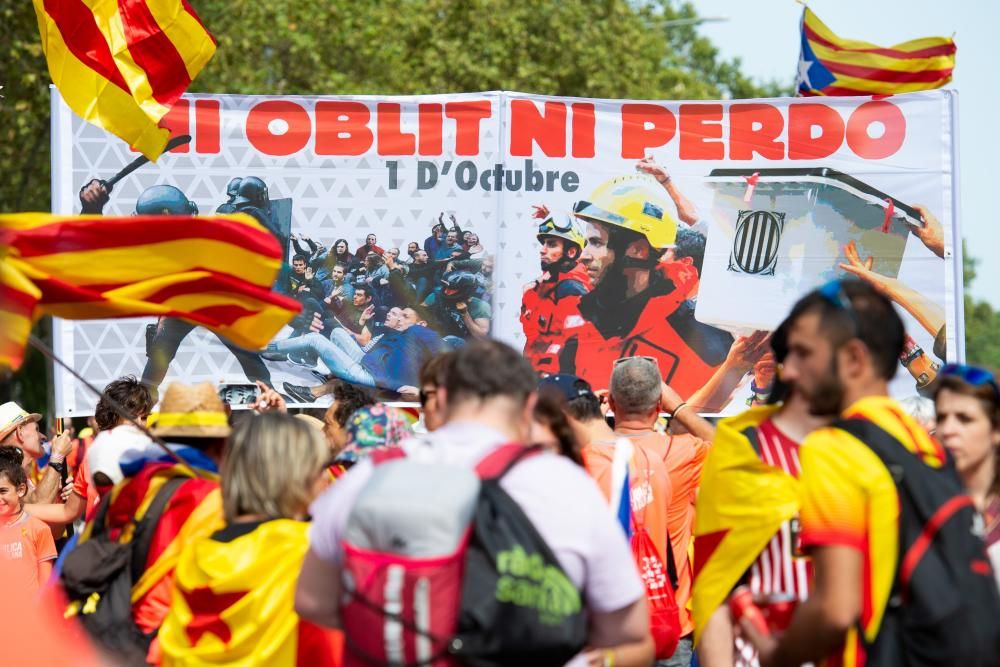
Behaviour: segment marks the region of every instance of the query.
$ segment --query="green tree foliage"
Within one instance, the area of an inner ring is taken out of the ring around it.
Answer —
[[[764,97],[791,93],[791,86],[755,83],[740,73],[739,61],[723,61],[716,48],[691,25],[671,25],[667,22],[697,17],[689,3],[582,0],[542,3],[531,0],[266,0],[192,0],[197,12],[218,40],[218,52],[192,86],[192,92],[279,94],[409,94],[509,90],[568,96],[650,99],[703,99]],[[0,174],[0,211],[45,210],[50,209],[49,79],[32,2],[19,0],[0,7]],[[0,401],[13,396],[34,409],[46,409],[45,362],[33,352],[13,384],[0,382]]]
[[[963,280],[966,290],[964,303],[966,352],[968,363],[989,367],[996,371],[1000,371],[1000,312],[995,311],[988,302],[974,300],[968,293],[968,289],[976,276],[976,266],[979,260],[970,257],[963,242]]]
[[[219,43],[218,52],[192,87],[193,91],[272,94],[409,94],[504,90],[571,96],[649,99],[707,99],[763,97],[792,93],[790,85],[754,82],[741,73],[739,60],[724,61],[710,41],[698,35],[696,27],[675,22],[697,17],[691,4],[666,1],[584,0],[543,3],[525,0],[401,0],[392,3],[368,0],[194,0],[194,6]],[[49,80],[32,3],[24,0],[0,5],[0,174],[0,211],[48,210],[50,198]],[[966,295],[966,350],[970,362],[1000,368],[1000,313]],[[33,352],[14,383],[0,383],[0,401],[14,397],[35,409],[45,409],[47,383],[44,360]],[[965,287],[975,278],[975,260],[965,254]]]
[[[783,89],[773,83],[760,87],[739,73],[739,63],[723,61],[710,41],[698,35],[693,25],[676,25],[677,20],[697,17],[690,4],[612,0],[539,3],[531,0],[403,0],[394,3],[335,0],[298,0],[294,2],[261,2],[255,0],[198,3],[201,17],[220,39],[216,59],[195,83],[196,90],[256,93],[412,94],[490,90],[512,90],[557,95],[654,99],[700,99],[775,95]]]

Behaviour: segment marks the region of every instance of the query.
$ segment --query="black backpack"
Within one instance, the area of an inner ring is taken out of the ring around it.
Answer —
[[[355,505],[345,538],[343,618],[346,646],[345,663],[401,667],[470,665],[478,667],[564,665],[584,648],[588,635],[588,616],[579,592],[565,573],[554,554],[518,504],[499,485],[504,475],[525,457],[538,453],[540,448],[513,444],[500,446],[479,463],[477,487],[456,484],[449,497],[462,496],[459,505],[468,507],[471,525],[454,552],[445,556],[409,557],[393,551],[397,543],[403,548],[410,542],[409,527],[400,528],[391,521],[381,521],[378,509],[363,507],[364,491]],[[453,468],[446,464],[428,464],[409,460],[401,448],[373,452],[372,460],[383,476],[369,481],[373,490],[407,479],[428,481],[431,468]],[[369,496],[385,504],[382,511],[393,514],[406,496],[387,498],[387,494],[372,490]],[[434,534],[439,529],[425,526],[424,531]]]
[[[1000,595],[982,538],[983,522],[961,484],[950,457],[944,467],[937,469],[927,465],[884,429],[866,419],[843,419],[833,424],[863,442],[880,458],[891,474],[897,488],[900,506],[899,531],[899,558],[896,577],[882,624],[874,643],[868,647],[868,665],[875,667],[901,666],[912,667],[958,665],[962,667],[984,667],[1000,665]]]
[[[168,480],[158,492],[139,521],[135,523],[132,539],[125,543],[111,539],[107,531],[106,519],[112,497],[111,493],[106,494],[98,508],[89,539],[81,543],[66,556],[60,576],[62,584],[73,609],[79,607],[77,618],[94,641],[127,665],[145,665],[147,652],[154,634],[146,635],[135,625],[132,615],[132,588],[142,575],[156,526],[167,504],[179,486],[190,478],[179,476]]]
[[[473,530],[466,554],[458,628],[449,648],[464,664],[486,667],[505,665],[564,665],[584,648],[588,637],[588,615],[580,594],[563,570],[551,549],[519,506],[500,485],[501,478],[523,458],[540,452],[539,447],[524,447],[498,473],[483,478],[473,521]]]

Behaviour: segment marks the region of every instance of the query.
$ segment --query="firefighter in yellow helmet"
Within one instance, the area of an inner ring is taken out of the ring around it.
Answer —
[[[561,334],[552,317],[560,301],[568,297],[580,297],[589,291],[590,283],[586,269],[579,261],[586,243],[582,222],[569,211],[551,212],[544,206],[535,207],[534,217],[541,220],[537,230],[537,239],[541,245],[540,252],[541,276],[535,281],[527,285],[523,293],[520,318],[526,338],[524,354],[536,370],[552,373],[558,372],[554,356],[547,353],[549,348],[561,340]]]
[[[593,289],[586,295],[561,302],[554,317],[563,337],[560,345],[550,347],[549,353],[557,355],[559,371],[583,377],[596,387],[607,387],[614,360],[627,356],[650,356],[657,360],[664,379],[685,399],[703,385],[723,361],[733,341],[729,334],[696,322],[688,297],[697,284],[697,272],[690,269],[690,265],[674,260],[672,251],[678,234],[678,224],[670,212],[674,208],[662,195],[661,183],[651,176],[639,173],[611,178],[575,206],[575,215],[584,223],[587,242],[580,261],[587,268]]]

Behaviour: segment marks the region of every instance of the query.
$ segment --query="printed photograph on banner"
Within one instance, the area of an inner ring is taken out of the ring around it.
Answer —
[[[406,106],[413,113],[387,112],[377,102],[296,98],[298,116],[264,98],[229,96],[193,96],[183,99],[167,120],[176,140],[160,161],[133,169],[135,155],[126,146],[63,110],[72,128],[72,212],[159,215],[246,213],[270,231],[285,249],[285,261],[272,289],[299,302],[302,312],[263,350],[245,350],[186,321],[168,317],[148,322],[128,321],[60,322],[58,343],[98,384],[131,373],[155,390],[175,379],[216,382],[235,408],[253,401],[255,380],[276,388],[290,404],[328,406],[336,383],[348,382],[376,389],[387,399],[418,400],[418,369],[434,354],[491,334],[494,271],[499,240],[496,196],[464,185],[471,173],[486,173],[499,158],[499,126],[495,95],[451,96],[437,104],[427,97]],[[71,415],[91,402],[75,387],[64,385],[61,403]],[[419,136],[421,153],[435,160],[404,163],[408,146]],[[386,119],[395,122],[395,133],[389,133]],[[369,117],[373,133],[360,118]]]
[[[951,217],[952,193],[944,178],[953,159],[939,134],[943,95],[896,97],[893,102],[852,99],[803,104],[798,100],[769,100],[765,103],[643,103],[566,100],[512,94],[507,102],[511,156],[528,155],[545,173],[572,168],[579,177],[579,189],[519,206],[520,215],[536,222],[537,278],[523,285],[520,319],[524,354],[541,373],[576,373],[596,387],[607,387],[614,360],[626,355],[655,358],[665,381],[704,413],[729,413],[766,401],[778,374],[771,334],[801,295],[836,279],[863,279],[891,298],[902,313],[910,331],[893,392],[900,396],[926,393],[948,352],[949,322],[954,326],[961,282],[954,279],[957,230]]]
[[[911,333],[894,389],[901,396],[926,390],[956,340],[961,281],[956,281],[949,142],[938,131],[950,110],[945,93],[935,91],[874,102],[869,98],[698,103],[585,100],[502,93],[408,97],[266,97],[223,95],[186,95],[165,119],[174,139],[158,162],[146,164],[121,141],[83,122],[62,104],[56,105],[56,213],[175,215],[246,213],[280,240],[285,260],[272,289],[297,301],[302,311],[263,350],[246,350],[182,319],[57,321],[56,350],[97,385],[131,373],[156,390],[173,380],[215,382],[233,406],[252,402],[255,380],[273,386],[293,405],[327,406],[341,381],[371,387],[387,400],[416,401],[419,369],[429,357],[479,337],[498,337],[520,348],[539,373],[571,373],[605,389],[615,360],[626,355],[655,358],[665,382],[706,414],[725,414],[765,401],[780,367],[771,350],[771,333],[800,295],[837,277],[869,281],[897,304]],[[57,412],[69,416],[83,415],[93,401],[57,368]]]

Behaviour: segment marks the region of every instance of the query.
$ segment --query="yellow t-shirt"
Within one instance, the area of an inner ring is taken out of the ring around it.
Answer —
[[[829,427],[814,431],[801,446],[801,540],[803,549],[836,545],[857,548],[863,556],[862,607],[860,622],[866,643],[872,643],[877,636],[895,577],[898,559],[898,533],[899,503],[895,484],[888,470],[877,455],[861,441],[839,429]],[[887,431],[914,453],[920,455],[929,466],[940,467],[945,461],[944,449],[889,397],[878,396],[861,399],[844,411],[843,417],[868,419]],[[841,653],[828,657],[824,664],[833,665],[859,666],[865,663],[864,645],[855,629],[851,629]]]

